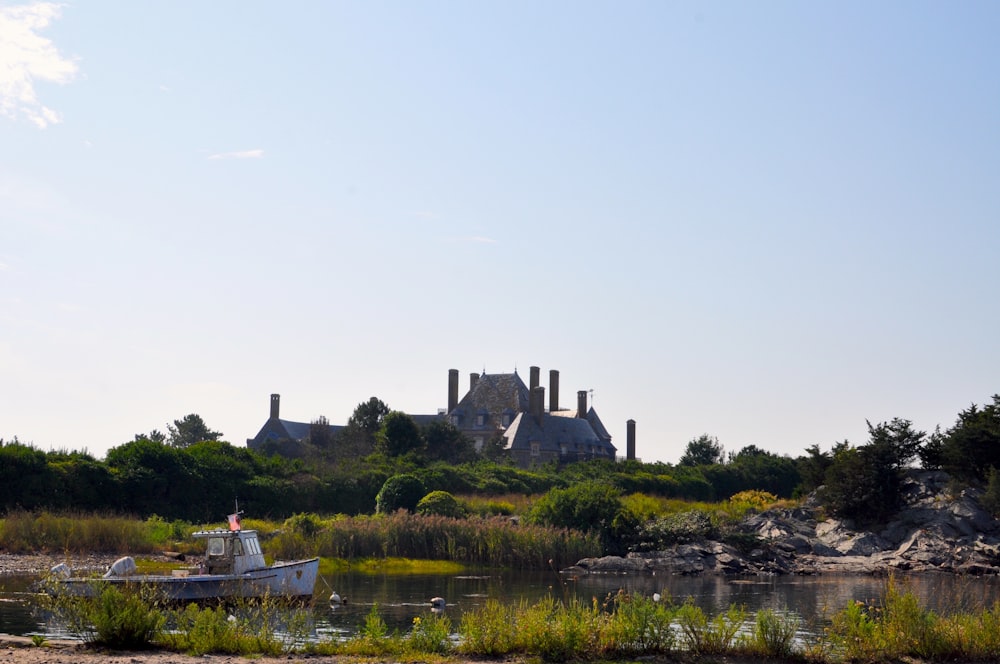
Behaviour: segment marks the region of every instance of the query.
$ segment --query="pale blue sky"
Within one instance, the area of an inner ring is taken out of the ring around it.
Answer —
[[[795,457],[811,444],[865,443],[867,421],[909,418],[923,431],[952,425],[959,410],[1000,392],[998,277],[1000,270],[1000,5],[994,2],[164,2],[87,1],[55,4],[0,2],[0,437],[97,454],[192,412],[239,445],[264,424],[271,392],[281,393],[284,418],[341,423],[371,395],[406,413],[432,413],[447,403],[447,370],[495,372],[560,369],[562,407],[575,408],[576,391],[593,389],[596,408],[623,453],[626,419],[636,419],[639,457],[674,462],[690,439],[709,432],[731,452],[750,444]]]

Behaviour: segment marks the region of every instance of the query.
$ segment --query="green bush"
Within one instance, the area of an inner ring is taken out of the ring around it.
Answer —
[[[388,478],[376,496],[376,512],[380,514],[390,514],[400,509],[404,509],[409,512],[415,511],[417,504],[426,493],[424,485],[418,478],[410,474],[399,474]]]
[[[747,639],[747,646],[752,653],[762,657],[777,658],[786,658],[791,656],[793,652],[794,640],[798,627],[798,622],[796,618],[780,614],[770,609],[760,609],[756,614],[753,631]]]
[[[709,619],[700,607],[695,605],[689,600],[677,610],[677,619],[683,642],[690,651],[703,655],[718,655],[732,650],[739,631],[746,618],[746,611],[742,607],[732,606],[724,613]]]
[[[48,592],[42,605],[64,623],[71,634],[88,644],[123,650],[138,650],[150,648],[162,635],[166,622],[165,613],[160,609],[161,599],[154,587],[146,585],[113,585],[98,581],[93,582],[94,595],[86,597],[71,595],[54,582],[48,581],[46,588]]]
[[[609,651],[609,655],[632,656],[669,653],[675,646],[676,637],[671,625],[677,609],[668,603],[661,603],[645,596],[619,593],[614,598],[614,615],[612,620],[608,620],[601,638],[604,649]]]
[[[460,518],[465,516],[465,510],[453,495],[446,491],[439,490],[430,493],[420,499],[416,506],[416,513],[424,515],[435,515],[456,518]]]
[[[602,482],[588,481],[564,489],[560,488],[551,489],[538,500],[527,515],[529,522],[598,533],[606,548],[615,541],[615,521],[624,511],[620,497],[620,491],[611,485]]]
[[[407,646],[410,651],[418,654],[427,653],[434,653],[441,654],[449,652],[452,646],[450,638],[451,628],[451,621],[447,616],[434,614],[426,614],[414,618],[411,631],[407,638]]]
[[[459,626],[459,632],[461,639],[458,649],[460,653],[489,657],[500,657],[508,655],[515,651],[516,639],[515,617],[517,613],[515,607],[505,605],[491,598],[480,608],[464,613]]]
[[[262,598],[249,598],[222,606],[199,606],[193,603],[170,611],[168,621],[173,627],[162,639],[164,644],[173,649],[199,656],[214,653],[237,655],[259,655],[278,656],[293,652],[308,636],[311,616],[308,608],[290,605],[281,598],[266,596]]]
[[[297,535],[307,538],[313,538],[321,531],[323,525],[321,520],[317,515],[308,513],[300,513],[286,519],[284,523],[284,527]]]

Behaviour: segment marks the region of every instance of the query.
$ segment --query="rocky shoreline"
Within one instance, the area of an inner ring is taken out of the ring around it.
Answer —
[[[59,563],[66,563],[74,572],[89,573],[99,571],[104,572],[121,554],[18,554],[0,553],[0,575],[29,574],[43,574]]]
[[[667,550],[583,559],[563,572],[567,574],[638,574],[659,573],[683,575],[713,574],[742,575],[888,574],[894,572],[935,572],[971,575],[1000,575],[1000,523],[980,505],[978,489],[966,489],[954,495],[948,491],[949,476],[943,472],[922,471],[910,473],[904,484],[904,506],[892,521],[874,530],[857,530],[852,522],[823,517],[821,508],[812,497],[801,507],[788,510],[772,510],[749,516],[741,525],[740,531],[758,536],[760,545],[746,552],[719,541],[678,544]]]

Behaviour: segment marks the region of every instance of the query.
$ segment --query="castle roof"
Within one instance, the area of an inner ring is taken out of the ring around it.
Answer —
[[[566,416],[563,410],[559,414],[543,413],[540,420],[528,412],[522,412],[514,420],[503,436],[507,439],[507,448],[513,450],[530,450],[532,443],[538,443],[540,452],[575,454],[594,454],[615,457],[616,448],[610,443],[610,439],[604,440],[597,434],[587,419]]]

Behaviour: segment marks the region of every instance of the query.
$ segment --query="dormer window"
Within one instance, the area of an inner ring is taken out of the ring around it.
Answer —
[[[481,412],[477,414],[476,423],[477,426],[484,426],[486,421],[486,413]]]

